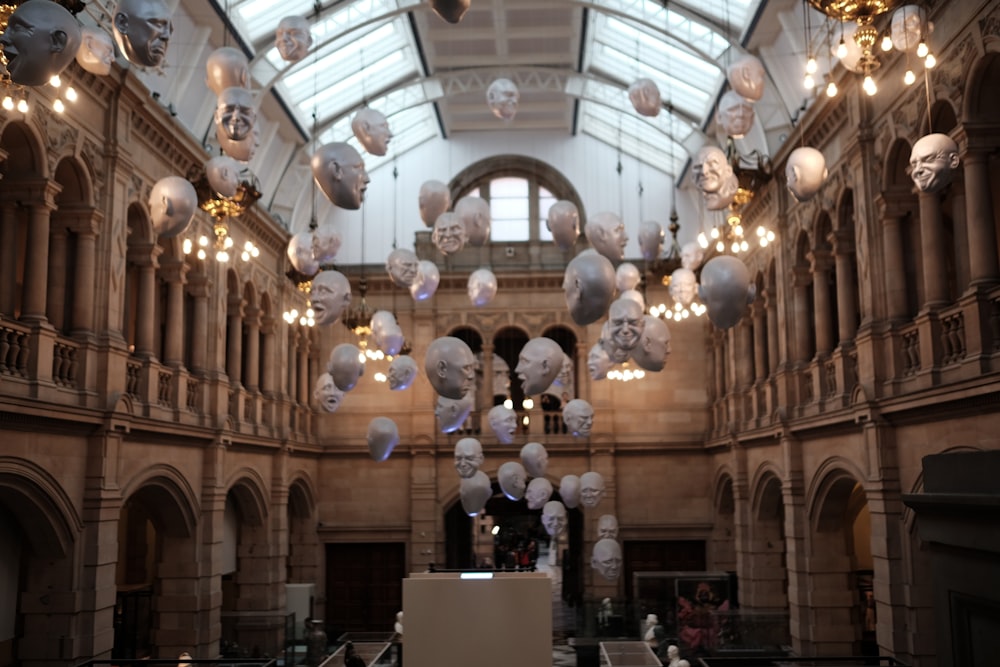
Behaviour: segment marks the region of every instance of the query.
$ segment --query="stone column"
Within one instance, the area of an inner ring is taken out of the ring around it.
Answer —
[[[156,289],[155,273],[158,266],[158,257],[162,250],[158,245],[151,244],[137,245],[129,248],[129,258],[138,268],[139,273],[136,300],[136,330],[133,353],[137,356],[148,358],[154,357]]]
[[[1000,276],[997,252],[997,239],[989,174],[989,155],[996,147],[992,145],[982,146],[969,147],[962,160],[964,166],[966,201],[966,213],[971,286],[996,283]]]
[[[809,328],[814,325],[809,312],[807,291],[814,277],[808,267],[802,266],[792,269],[792,283],[794,291],[793,311],[794,333],[794,347],[795,361],[802,362],[808,362],[810,353],[809,344]]]
[[[772,374],[777,370],[779,355],[777,297],[773,290],[765,289],[764,294],[766,313],[767,342],[768,348],[767,352],[768,374]]]
[[[278,320],[272,317],[263,317],[261,321],[261,332],[263,336],[262,349],[263,365],[260,369],[260,387],[262,392],[267,395],[273,395],[276,389],[274,377],[277,361],[275,357],[276,347],[276,329]]]
[[[43,181],[27,184],[26,198],[30,198],[30,216],[27,233],[27,242],[21,319],[29,321],[45,321],[48,276],[50,221],[51,212],[56,208],[54,198],[63,188],[55,181]]]
[[[739,390],[744,391],[749,388],[753,381],[754,375],[754,351],[755,343],[752,339],[752,324],[744,317],[736,326],[736,354],[735,365],[736,383]]]
[[[193,344],[190,357],[191,371],[197,374],[204,374],[207,370],[208,312],[208,304],[209,282],[204,273],[197,273],[191,275],[187,282],[188,288],[194,299],[194,304],[191,323]]]
[[[766,311],[763,295],[751,305],[751,315],[753,331],[753,359],[754,381],[760,381],[766,378],[768,372],[767,365],[767,348],[769,344],[766,328]]]
[[[245,309],[244,322],[246,333],[246,341],[244,353],[246,373],[245,385],[248,390],[255,391],[259,389],[259,352],[260,318],[261,310],[254,305]]]
[[[933,309],[945,304],[948,299],[946,269],[944,254],[946,246],[940,193],[921,192],[919,196],[922,269],[922,283],[924,287],[924,298],[923,309]]]
[[[298,357],[298,342],[299,338],[298,333],[299,325],[292,323],[287,329],[287,355],[286,394],[292,402],[297,402],[297,389],[298,385],[297,374],[298,365],[297,361]]]
[[[298,379],[297,400],[303,405],[308,405],[310,402],[309,379],[309,357],[311,349],[310,340],[310,333],[311,329],[307,327],[300,327],[299,333],[298,364],[298,368],[297,375]]]
[[[163,273],[167,283],[167,294],[164,351],[164,363],[169,366],[177,368],[183,366],[183,351],[184,335],[186,324],[184,320],[184,287],[186,280],[186,274],[189,268],[183,258],[171,258],[163,267]],[[205,347],[206,339],[194,339],[194,347]]]
[[[832,315],[829,282],[829,271],[831,267],[830,255],[825,250],[815,249],[809,255],[813,277],[812,281],[814,302],[814,322],[816,341],[816,350],[817,356],[828,356],[833,348]]]
[[[66,274],[68,270],[68,232],[62,220],[59,219],[58,212],[54,212],[50,220],[46,306],[47,318],[55,329],[62,331],[66,324],[64,317],[67,281]]]
[[[832,247],[835,264],[837,291],[837,308],[839,332],[839,343],[844,344],[854,339],[858,327],[857,314],[857,301],[854,287],[856,280],[853,269],[851,259],[853,255],[853,233],[849,230],[835,230],[827,237]]]
[[[72,331],[76,335],[93,333],[94,327],[95,292],[97,281],[97,274],[96,270],[97,258],[96,242],[103,216],[98,210],[91,209],[80,214],[70,228],[76,234],[76,275],[74,276],[73,289]]]
[[[228,301],[227,340],[227,354],[226,371],[229,378],[231,387],[240,386],[242,379],[242,338],[244,301],[240,295],[230,294]]]
[[[17,283],[16,277],[17,265],[17,230],[19,223],[18,209],[15,200],[8,190],[0,206],[0,313],[13,318],[15,308]]]

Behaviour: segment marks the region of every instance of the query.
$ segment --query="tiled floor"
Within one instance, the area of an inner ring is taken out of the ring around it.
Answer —
[[[576,667],[577,661],[575,650],[570,646],[564,645],[553,645],[553,667]]]

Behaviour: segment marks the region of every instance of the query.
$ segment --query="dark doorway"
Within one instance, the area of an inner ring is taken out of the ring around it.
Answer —
[[[370,632],[391,630],[396,613],[402,609],[402,581],[405,576],[405,543],[342,543],[326,545],[326,631],[331,641],[345,632]]]

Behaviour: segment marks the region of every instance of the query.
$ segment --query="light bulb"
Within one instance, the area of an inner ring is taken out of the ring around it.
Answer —
[[[935,67],[937,63],[935,56],[930,53],[926,57],[924,62],[926,69],[931,69]]]
[[[707,250],[709,244],[706,236],[703,231],[697,236],[697,241],[700,247]]]
[[[744,240],[740,242],[740,249],[743,253],[744,252],[748,251],[749,246],[748,241]]]
[[[314,308],[309,307],[306,311],[306,316],[310,318],[314,318],[315,317],[315,313],[313,309]]]
[[[734,254],[739,252],[740,250],[740,246],[738,242],[734,241],[731,247],[731,250]]]
[[[716,247],[717,252],[724,252],[725,248],[724,244],[721,240],[717,242]]]
[[[524,408],[524,409],[529,410],[533,409],[534,405],[533,399],[529,398],[527,398],[523,400],[522,404]]]
[[[773,231],[768,231],[765,238],[770,242],[773,242],[775,238],[775,235]]]
[[[59,88],[62,84],[60,76],[56,74],[49,79],[49,84],[55,88]]]
[[[5,110],[10,111],[14,109],[14,102],[12,98],[8,95],[4,97],[2,102],[2,106]]]
[[[881,49],[885,52],[891,51],[893,47],[891,36],[887,33],[884,33],[881,42]]]
[[[255,246],[253,246],[250,251],[250,254],[254,257],[258,257],[260,252],[258,248]]]
[[[249,252],[245,251],[241,252],[241,257],[242,261],[247,262],[250,260],[250,256]]]
[[[846,43],[842,37],[837,47],[835,54],[840,60],[846,57],[848,52],[847,51]]]
[[[209,242],[208,237],[203,235],[199,237],[198,241],[198,245],[202,247],[207,247],[207,246]]]
[[[763,237],[766,233],[767,230],[762,226],[758,226],[756,230],[756,235],[759,237]]]
[[[671,311],[666,311],[665,316],[666,319],[668,320],[672,320],[673,318],[673,312]]]
[[[768,241],[766,236],[762,236],[761,238],[760,236],[759,242],[761,247],[765,247],[768,245]]]
[[[203,249],[199,249],[197,253],[197,256],[199,260],[205,260],[207,256],[207,252]]]
[[[838,89],[836,85],[833,81],[830,81],[826,88],[826,95],[831,98],[836,96],[838,92]]]
[[[62,114],[65,110],[65,106],[61,99],[57,99],[53,103],[53,110],[57,113]]]
[[[190,254],[193,248],[193,244],[191,239],[184,239],[182,246],[183,252],[185,255]]]
[[[903,79],[905,85],[912,85],[915,81],[915,75],[913,71],[908,69],[905,73]]]
[[[805,89],[810,90],[815,87],[815,82],[814,77],[810,74],[806,74],[803,80],[803,85]]]
[[[72,86],[71,86],[66,89],[65,94],[66,99],[70,102],[76,102],[78,98],[78,94]]]
[[[387,381],[387,377],[384,373],[380,372],[378,372],[374,374],[374,379],[378,382],[383,383]]]
[[[806,72],[810,74],[816,73],[818,66],[816,59],[811,55],[810,55],[807,60],[805,67]]]
[[[224,248],[228,249],[234,246],[234,242],[232,238],[233,237],[226,236],[224,243]]]
[[[29,109],[28,105],[25,99],[20,99],[17,103],[16,107],[19,112],[23,114],[27,113]]]
[[[251,241],[247,241],[244,245],[244,249],[248,252],[250,252],[253,247],[253,243]]]
[[[315,319],[312,317],[307,317],[307,323],[306,321],[307,326],[312,327],[315,325]]]
[[[921,58],[923,58],[927,56],[929,52],[929,48],[923,40],[921,40],[916,49],[916,55]]]
[[[877,87],[871,75],[865,75],[862,86],[863,90],[870,96],[876,95],[877,91]]]
[[[221,263],[226,263],[230,260],[229,254],[225,250],[221,250],[216,253],[216,260]]]
[[[720,234],[718,228],[713,228],[711,231],[711,237],[714,239],[718,239]]]
[[[734,227],[734,232],[737,236],[741,237],[744,235],[744,231],[742,225],[738,224]]]
[[[503,406],[508,409],[512,409],[513,408],[513,404],[512,399],[508,398],[503,402]]]

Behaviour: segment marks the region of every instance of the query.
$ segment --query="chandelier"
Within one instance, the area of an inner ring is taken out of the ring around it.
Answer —
[[[361,277],[359,284],[360,299],[356,306],[352,303],[343,315],[341,319],[342,323],[357,336],[361,339],[363,349],[367,349],[367,337],[372,333],[371,322],[373,312],[369,307],[366,300],[367,286],[367,281],[365,277]]]
[[[744,208],[753,200],[755,194],[773,177],[773,168],[770,158],[756,150],[745,156],[739,153],[732,138],[729,138],[726,153],[739,184],[733,199],[726,210],[724,221],[711,229],[707,235],[703,232],[699,233],[697,240],[700,246],[706,250],[712,241],[716,251],[720,253],[727,252],[738,254],[748,251],[751,247],[750,238],[758,247],[765,247],[775,240],[775,233],[762,224],[757,226],[752,235],[747,234],[742,221]]]
[[[629,361],[625,361],[619,368],[615,368],[609,371],[606,377],[609,379],[624,382],[629,382],[635,380],[642,380],[645,376],[645,371],[640,368],[632,368]]]

